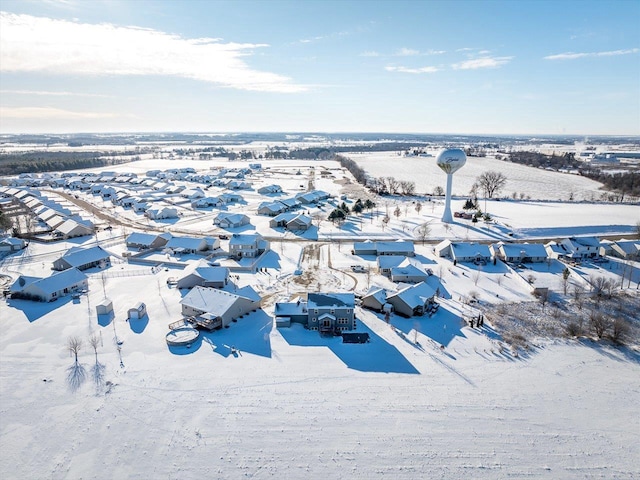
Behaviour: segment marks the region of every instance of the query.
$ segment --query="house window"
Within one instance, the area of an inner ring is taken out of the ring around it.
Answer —
[[[351,309],[347,309],[346,312],[347,314],[351,314]]]
[[[318,314],[318,309],[314,309],[314,313],[317,314]]]
[[[335,314],[335,309],[331,309],[330,312],[332,315]]]
[[[323,325],[325,327],[330,327],[331,325],[331,321],[329,320],[324,320]]]

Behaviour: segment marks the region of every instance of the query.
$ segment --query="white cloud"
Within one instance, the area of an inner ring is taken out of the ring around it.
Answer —
[[[385,66],[385,70],[392,72],[408,73],[412,74],[433,73],[438,72],[439,68],[431,66],[422,67],[416,68],[412,68],[401,66]]]
[[[254,70],[243,61],[254,49],[268,47],[266,44],[221,43],[218,39],[205,38],[189,39],[155,30],[132,27],[121,27],[110,24],[88,24],[0,12],[0,72],[37,72],[57,74],[98,76],[103,75],[143,75],[176,76],[243,90],[282,92],[298,92],[308,90],[307,86],[293,83],[290,78],[274,73]]]
[[[546,56],[544,59],[549,60],[571,60],[580,58],[591,57],[604,57],[625,55],[637,53],[640,51],[637,47],[632,49],[598,52],[578,53],[570,52]]]
[[[22,90],[0,90],[0,94],[32,95],[33,96],[68,96],[91,97],[95,97],[108,98],[113,96],[101,94],[84,93],[61,91],[44,91]]]
[[[453,64],[450,66],[455,70],[466,70],[473,69],[492,68],[496,68],[509,62],[513,57],[480,57]]]
[[[447,52],[443,50],[437,50],[429,49],[431,50],[421,51],[417,50],[403,47],[396,52],[393,56],[414,56],[435,55],[439,55]]]
[[[420,55],[420,51],[403,47],[401,49],[397,51],[395,55],[398,56],[415,56]]]
[[[0,107],[0,117],[4,118],[23,119],[84,119],[113,118],[120,115],[110,113],[88,112],[78,112],[48,107]]]

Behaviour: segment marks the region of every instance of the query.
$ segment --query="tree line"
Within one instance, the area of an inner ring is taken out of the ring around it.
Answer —
[[[124,153],[118,152],[111,156],[102,152],[28,152],[24,153],[6,153],[0,154],[0,175],[15,175],[23,173],[33,173],[82,169],[93,168],[125,163],[140,158],[137,156],[132,156],[124,157]]]

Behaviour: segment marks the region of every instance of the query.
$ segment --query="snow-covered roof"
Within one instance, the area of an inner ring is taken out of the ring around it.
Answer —
[[[635,254],[640,252],[640,240],[627,240],[625,241],[616,241],[615,246],[625,253],[628,254]]]
[[[36,287],[46,294],[49,295],[54,292],[62,290],[68,286],[74,285],[82,281],[87,279],[87,276],[74,267],[60,272],[57,272],[48,277],[29,282],[24,286],[31,285]]]
[[[252,234],[235,234],[231,237],[229,241],[229,245],[251,245],[255,244],[261,240],[262,240],[262,236],[256,233]]]
[[[547,257],[547,252],[544,244],[532,243],[524,243],[522,244],[519,243],[515,244],[504,244],[500,247],[506,257]]]
[[[387,269],[398,266],[408,257],[400,255],[388,255],[386,256],[381,256],[377,257],[377,263],[379,268],[383,269]]]
[[[392,277],[395,276],[411,276],[416,277],[414,276],[428,277],[428,274],[423,270],[412,264],[409,265],[394,267],[391,268],[391,273]]]
[[[253,298],[243,295],[236,294],[226,291],[213,288],[199,286],[195,286],[180,302],[180,304],[185,304],[195,309],[213,314],[217,316],[222,316],[232,307],[239,298],[245,298],[255,302]]]
[[[491,253],[488,245],[484,244],[461,242],[451,242],[451,247],[454,258],[467,258],[474,257],[489,258],[491,257]]]
[[[378,287],[372,286],[368,291],[363,297],[363,299],[371,297],[375,298],[381,305],[385,305],[387,297],[387,293],[385,289]]]
[[[355,298],[353,293],[308,293],[308,308],[327,307],[353,307],[355,303]]]
[[[78,267],[86,264],[108,259],[111,255],[100,246],[95,246],[88,248],[83,248],[75,247],[71,249],[61,258],[72,267]]]
[[[410,307],[414,308],[421,305],[424,305],[427,300],[435,296],[435,290],[430,286],[423,282],[422,282],[406,287],[397,292],[387,296],[387,299],[390,300],[396,297],[400,299]]]
[[[206,267],[197,267],[194,272],[199,277],[206,281],[213,282],[222,282],[229,277],[229,269],[225,267],[214,267],[210,266]]]
[[[190,237],[176,237],[171,238],[166,245],[167,248],[181,248],[193,250],[197,250],[203,246],[203,244],[206,245],[206,240],[202,238]]]

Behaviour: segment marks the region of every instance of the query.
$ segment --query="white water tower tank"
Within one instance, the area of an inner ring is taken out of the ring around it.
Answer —
[[[466,155],[463,150],[456,148],[440,150],[436,158],[436,163],[447,175],[447,182],[445,202],[445,207],[442,219],[443,223],[453,223],[453,218],[450,206],[451,199],[452,179],[453,174],[465,165],[466,161]]]

